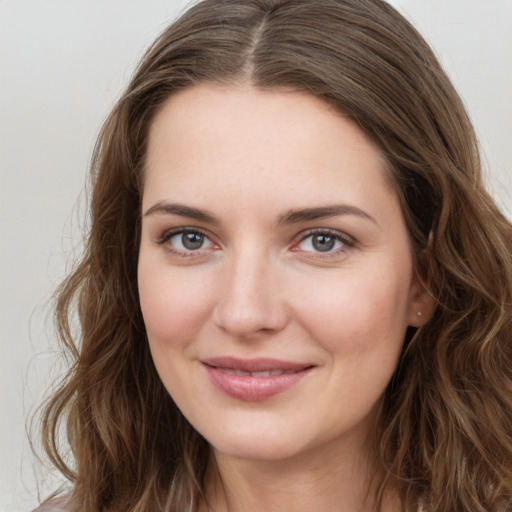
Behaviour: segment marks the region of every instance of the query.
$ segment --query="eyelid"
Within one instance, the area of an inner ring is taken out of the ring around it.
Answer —
[[[296,236],[291,249],[292,251],[306,253],[309,257],[322,258],[334,257],[354,247],[357,243],[353,237],[344,232],[329,228],[310,228]],[[341,242],[344,245],[336,250],[330,251],[323,253],[319,251],[309,251],[303,250],[298,247],[304,240],[315,235],[324,235],[329,236]],[[209,232],[199,227],[191,226],[179,226],[181,227],[172,228],[164,231],[162,235],[154,241],[159,245],[165,245],[172,237],[186,233],[196,233],[205,237],[213,246],[218,248],[218,244]],[[168,247],[167,250],[173,254],[185,257],[197,257],[203,255],[206,251],[211,250],[211,247],[196,249],[198,250],[182,251],[174,247]]]
[[[208,232],[201,228],[193,226],[179,226],[181,227],[172,228],[164,231],[162,235],[155,240],[156,244],[164,246],[173,237],[181,234],[190,233],[199,234],[203,236],[214,246],[218,245],[213,239],[213,238]],[[211,249],[211,247],[196,249],[198,250],[183,251],[174,247],[170,246],[166,248],[170,253],[184,257],[196,257],[204,255],[205,251]]]
[[[355,246],[357,242],[353,237],[343,232],[329,228],[312,228],[299,234],[296,241],[293,243],[292,251],[302,252],[315,254],[315,257],[326,257],[333,256],[340,252],[343,252]],[[298,247],[301,242],[314,235],[327,235],[343,243],[343,247],[337,250],[323,253],[312,251],[302,251]]]
[[[156,239],[157,244],[162,244],[166,242],[171,238],[176,235],[186,233],[198,233],[205,236],[205,237],[210,238],[210,237],[206,231],[200,228],[192,226],[179,226],[181,227],[172,228],[164,231],[161,236]]]

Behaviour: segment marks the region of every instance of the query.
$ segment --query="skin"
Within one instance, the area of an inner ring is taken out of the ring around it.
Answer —
[[[408,234],[395,192],[386,180],[381,153],[352,121],[320,100],[303,93],[281,91],[263,92],[247,86],[229,87],[209,84],[192,87],[171,97],[157,115],[150,130],[142,208],[143,214],[138,275],[140,300],[152,354],[161,379],[183,414],[212,445],[214,456],[208,472],[207,493],[215,510],[364,511],[366,475],[371,467],[367,442],[382,396],[398,362],[407,325],[420,326],[428,319],[429,299],[415,274]],[[202,361],[223,355],[246,359],[266,357],[312,365],[306,376],[284,391],[264,400],[248,401],[230,397],[213,386]],[[290,211],[301,211],[343,204],[339,211],[313,219],[306,215],[290,215]],[[197,249],[183,246],[182,228],[191,228],[200,236]],[[319,251],[310,232],[332,236],[333,249]],[[208,213],[202,219],[183,208],[168,208],[172,203]]]

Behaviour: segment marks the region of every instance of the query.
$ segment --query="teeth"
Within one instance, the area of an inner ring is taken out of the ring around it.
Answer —
[[[271,372],[269,371],[261,371],[257,372],[251,372],[251,376],[256,377],[267,377],[271,375]]]
[[[248,377],[246,376],[257,377],[264,377],[277,376],[285,374],[292,374],[297,372],[290,370],[271,370],[250,372],[244,371],[238,369],[226,368],[217,368],[226,373],[239,376]]]

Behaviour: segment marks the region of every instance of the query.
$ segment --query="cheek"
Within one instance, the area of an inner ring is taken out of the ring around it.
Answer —
[[[307,294],[307,298],[302,302],[296,316],[302,324],[330,353],[346,355],[357,354],[368,351],[388,351],[391,347],[393,353],[400,351],[407,326],[409,303],[409,279],[406,272],[404,276],[396,274],[396,269],[394,274],[388,273],[386,279],[379,277],[379,272],[356,273],[339,279],[333,279],[322,286],[317,287],[315,292]]]
[[[140,303],[149,340],[151,345],[184,345],[200,329],[204,321],[208,317],[210,309],[208,288],[205,281],[199,277],[194,279],[185,276],[185,272],[172,272],[168,269],[147,265],[142,261],[139,265],[138,280]]]
[[[196,383],[190,377],[190,363],[194,340],[198,338],[210,311],[209,302],[211,298],[208,292],[207,282],[203,279],[191,279],[185,276],[186,272],[160,264],[153,264],[141,257],[139,262],[138,277],[139,297],[150,349],[155,366],[165,387],[177,404],[193,404],[203,396],[196,387]]]

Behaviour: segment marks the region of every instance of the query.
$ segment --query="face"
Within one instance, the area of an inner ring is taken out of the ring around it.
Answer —
[[[150,131],[142,209],[142,228],[138,274],[140,300],[152,355],[163,383],[187,419],[209,441],[218,454],[247,459],[285,459],[316,450],[362,446],[398,360],[407,326],[418,325],[423,293],[414,275],[409,239],[396,195],[386,179],[382,155],[353,122],[317,98],[297,92],[260,92],[248,87],[232,88],[201,84],[173,96],[156,116]]]

